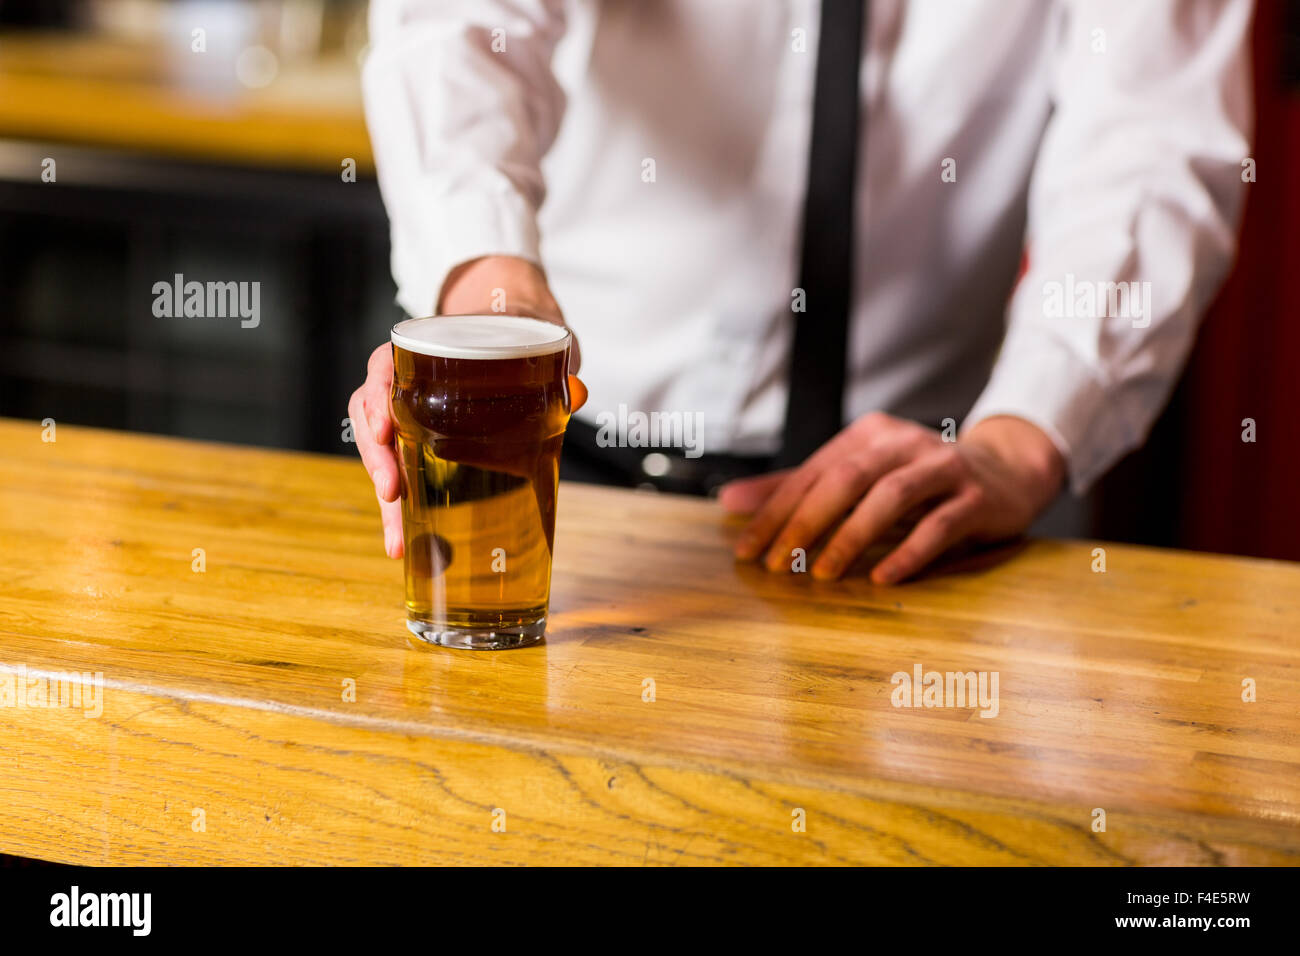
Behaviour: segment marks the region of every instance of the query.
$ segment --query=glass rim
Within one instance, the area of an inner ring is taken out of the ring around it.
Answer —
[[[390,330],[390,343],[413,353],[434,357],[460,359],[501,359],[535,357],[562,352],[572,344],[573,334],[567,327],[534,316],[503,313],[468,313],[409,317],[394,324]],[[559,334],[546,341],[521,344],[493,345],[432,345],[402,333],[402,327],[416,323],[457,319],[507,319],[535,325],[541,325]]]

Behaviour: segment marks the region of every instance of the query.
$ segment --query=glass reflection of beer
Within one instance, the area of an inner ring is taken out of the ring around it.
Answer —
[[[533,319],[502,315],[421,317],[400,322],[392,330],[394,373],[391,403],[401,475],[407,626],[418,638],[444,646],[479,649],[518,647],[541,640],[546,626],[561,444],[571,408],[568,374],[571,335],[565,328]]]

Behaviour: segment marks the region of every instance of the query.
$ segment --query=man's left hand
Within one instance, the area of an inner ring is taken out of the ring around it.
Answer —
[[[720,503],[729,511],[754,515],[735,546],[737,558],[762,560],[769,571],[789,570],[794,548],[808,551],[836,523],[843,519],[810,568],[816,579],[835,579],[900,520],[922,508],[922,513],[903,541],[874,566],[870,577],[876,584],[892,584],[916,574],[944,552],[963,542],[993,542],[1020,535],[1059,493],[1066,473],[1065,461],[1050,438],[1036,426],[1018,417],[998,416],[982,420],[956,441],[945,441],[937,431],[881,413],[871,413],[854,422],[795,469],[727,483],[721,490]]]

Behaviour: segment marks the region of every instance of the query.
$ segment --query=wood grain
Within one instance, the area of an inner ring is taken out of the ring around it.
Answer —
[[[544,646],[493,655],[415,645],[404,634],[401,565],[384,557],[369,479],[354,461],[59,426],[52,444],[36,422],[0,421],[0,672],[104,674],[101,716],[73,709],[0,706],[0,852],[82,863],[996,863],[1297,863],[1300,853],[1300,567],[1105,544],[1107,572],[1093,573],[1092,542],[1035,541],[964,569],[885,589],[858,577],[832,584],[734,563],[728,547],[739,526],[709,502],[564,484],[560,496],[550,630]],[[925,670],[999,672],[999,714],[986,720],[974,708],[894,708],[890,676],[920,663]],[[1258,700],[1242,702],[1242,679],[1255,680]],[[1094,807],[1106,810],[1106,832],[1092,831]],[[204,549],[206,571],[193,571],[194,548]],[[506,832],[493,832],[494,810],[505,811]],[[791,829],[796,809],[806,814],[806,833]]]

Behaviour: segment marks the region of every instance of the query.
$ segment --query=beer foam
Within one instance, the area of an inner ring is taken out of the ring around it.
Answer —
[[[498,314],[441,316],[407,319],[392,326],[391,343],[412,352],[447,358],[483,359],[507,359],[546,355],[562,350],[570,343],[570,333],[563,327],[536,319]]]

